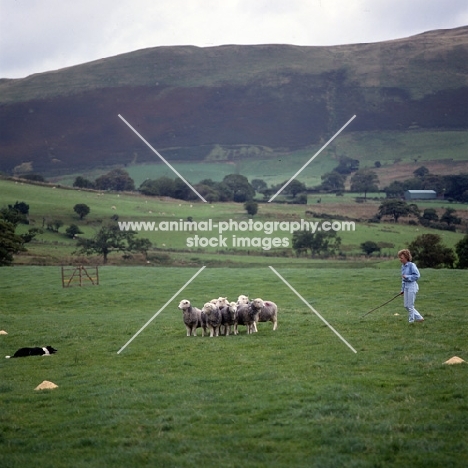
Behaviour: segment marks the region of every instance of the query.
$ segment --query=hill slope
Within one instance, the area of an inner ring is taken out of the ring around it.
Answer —
[[[215,147],[246,146],[243,156],[261,157],[268,150],[289,150],[308,147],[326,140],[354,114],[358,116],[347,131],[468,130],[468,26],[451,30],[432,31],[409,38],[372,44],[361,44],[327,47],[303,47],[280,45],[238,46],[234,45],[208,48],[186,47],[161,47],[146,49],[56,71],[33,75],[24,79],[0,81],[0,170],[9,172],[22,163],[30,162],[33,170],[47,173],[65,172],[98,166],[154,160],[155,156],[143,144],[116,116],[120,113],[150,142],[172,160],[202,161]]]

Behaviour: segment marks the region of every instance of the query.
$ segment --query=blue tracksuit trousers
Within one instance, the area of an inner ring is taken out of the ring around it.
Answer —
[[[415,310],[414,304],[417,292],[414,288],[404,290],[404,306],[408,312],[408,319],[409,323],[413,323],[415,321],[424,319],[416,309]]]

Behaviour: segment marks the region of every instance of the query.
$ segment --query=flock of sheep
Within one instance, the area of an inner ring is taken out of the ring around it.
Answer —
[[[251,334],[257,331],[257,322],[266,322],[271,321],[273,324],[273,330],[277,330],[277,321],[278,307],[274,302],[268,301],[264,301],[259,298],[250,301],[246,295],[240,295],[237,302],[228,302],[227,298],[220,297],[204,304],[201,310],[191,305],[190,301],[185,299],[181,301],[178,307],[183,313],[183,319],[187,332],[187,336],[196,336],[197,332],[197,328],[202,328],[202,337],[209,331],[211,337],[231,334],[238,335],[238,325],[246,326],[247,334]]]

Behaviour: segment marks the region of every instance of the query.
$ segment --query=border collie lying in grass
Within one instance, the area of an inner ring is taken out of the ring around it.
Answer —
[[[27,357],[28,356],[44,356],[53,354],[57,352],[57,350],[50,346],[45,347],[26,347],[22,348],[15,352],[14,356],[4,356],[7,358]]]

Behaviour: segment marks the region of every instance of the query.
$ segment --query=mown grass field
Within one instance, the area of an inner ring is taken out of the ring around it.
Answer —
[[[118,355],[119,351],[152,316],[197,272],[198,268],[101,267],[101,285],[62,289],[59,267],[16,267],[0,269],[0,328],[9,334],[0,336],[0,353],[12,355],[19,347],[52,345],[60,351],[55,356],[0,360],[0,458],[2,467],[155,467],[379,467],[465,467],[468,459],[466,431],[468,425],[467,364],[449,366],[442,363],[455,355],[468,360],[468,271],[423,270],[416,307],[426,317],[424,324],[408,325],[400,298],[361,320],[360,316],[399,291],[399,265],[395,260],[391,269],[276,268],[280,274],[358,351],[355,355],[269,268],[207,268]],[[270,324],[259,324],[258,334],[223,337],[186,337],[178,302],[187,297],[197,305],[222,294],[233,300],[242,292],[276,301],[280,309],[278,330],[273,332]],[[54,390],[33,390],[45,379],[59,386]]]

